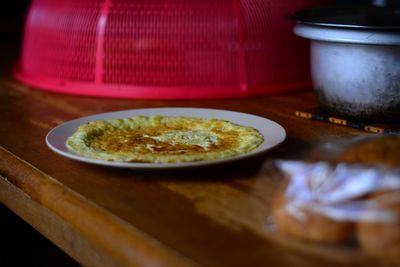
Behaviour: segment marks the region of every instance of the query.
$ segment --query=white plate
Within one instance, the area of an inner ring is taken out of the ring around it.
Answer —
[[[150,108],[148,109],[137,109],[106,113],[89,116],[73,120],[62,124],[51,130],[46,137],[46,143],[52,150],[59,154],[68,158],[84,162],[101,165],[124,168],[153,169],[180,168],[200,166],[221,163],[246,158],[266,151],[274,147],[284,141],[286,134],[284,128],[275,122],[265,118],[253,115],[231,111],[213,109],[191,108]],[[213,118],[227,120],[245,126],[249,126],[258,130],[264,137],[264,142],[256,149],[245,154],[225,159],[217,160],[212,160],[178,163],[144,163],[118,162],[93,159],[81,156],[69,151],[65,145],[67,138],[73,134],[77,129],[81,125],[91,121],[131,117],[138,115],[144,115],[183,116],[205,118]]]

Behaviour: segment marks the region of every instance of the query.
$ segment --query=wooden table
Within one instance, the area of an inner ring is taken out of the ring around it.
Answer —
[[[294,110],[316,106],[316,99],[312,91],[286,95],[227,100],[191,101],[151,101],[106,99],[63,95],[34,90],[13,81],[9,72],[11,60],[3,67],[0,84],[0,201],[11,209],[55,244],[83,265],[93,266],[376,266],[380,264],[354,248],[325,247],[289,239],[272,233],[265,227],[269,214],[268,208],[271,180],[259,173],[264,160],[275,158],[294,159],[303,159],[319,144],[326,141],[347,138],[365,133],[343,127],[301,119],[294,116]],[[81,163],[64,158],[51,151],[45,144],[45,136],[50,129],[63,122],[86,115],[119,110],[165,106],[170,107],[200,107],[233,110],[266,117],[278,122],[287,130],[288,138],[282,145],[258,158],[211,168],[154,172],[108,168]]]

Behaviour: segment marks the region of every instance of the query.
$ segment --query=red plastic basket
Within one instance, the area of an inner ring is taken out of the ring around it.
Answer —
[[[157,98],[161,99],[176,98],[212,98],[237,97],[284,92],[302,89],[310,85],[308,61],[308,44],[291,33],[293,24],[286,18],[299,9],[329,1],[317,0],[133,0],[34,0],[26,20],[21,58],[15,70],[15,78],[24,83],[43,89],[57,92],[86,95],[134,98]]]

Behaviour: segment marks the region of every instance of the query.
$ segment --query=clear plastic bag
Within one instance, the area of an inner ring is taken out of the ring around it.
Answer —
[[[271,202],[270,217],[267,221],[268,228],[275,233],[281,233],[285,235],[322,244],[351,244],[371,254],[396,264],[400,264],[400,137],[361,137],[340,142],[326,143],[315,150],[307,161],[277,160],[267,162],[264,166],[262,173],[268,177],[273,176],[276,183]]]
[[[308,163],[296,161],[276,161],[275,163],[278,169],[283,172],[285,176],[290,178],[284,194],[287,201],[286,204],[288,208],[297,211],[294,213],[300,214],[303,209],[308,210],[320,214],[337,221],[349,221],[353,222],[368,221],[375,221],[391,223],[398,219],[393,212],[388,211],[377,202],[368,198],[362,198],[369,195],[385,191],[400,190],[400,169],[388,169],[380,166],[375,167],[357,164],[349,164],[341,163],[336,165],[325,162]],[[400,192],[397,201],[400,202]]]

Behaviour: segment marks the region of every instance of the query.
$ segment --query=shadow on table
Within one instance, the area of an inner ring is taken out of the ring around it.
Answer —
[[[2,267],[33,266],[39,266],[76,267],[81,266],[71,258],[54,245],[28,224],[6,207],[0,203],[0,237],[1,235],[0,256],[1,260],[0,264]]]

